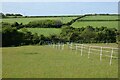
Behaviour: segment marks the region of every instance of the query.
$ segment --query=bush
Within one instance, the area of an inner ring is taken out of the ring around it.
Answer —
[[[35,28],[60,28],[62,26],[62,22],[59,20],[37,20],[39,21],[35,21],[29,22],[26,26],[26,27]]]

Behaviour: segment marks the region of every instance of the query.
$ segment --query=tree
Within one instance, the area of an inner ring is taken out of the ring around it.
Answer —
[[[6,16],[2,13],[0,13],[0,18],[5,18]]]
[[[7,27],[9,26],[5,27],[6,26],[2,27],[2,46],[14,46],[12,45],[16,46],[21,45],[19,44],[23,41],[22,40],[23,33],[17,31],[17,29],[12,27]]]
[[[37,33],[36,33],[34,34],[33,35],[33,39],[32,37],[33,44],[38,44],[40,41],[39,37]]]
[[[85,42],[91,42],[92,40],[92,43],[94,39],[96,35],[96,34],[93,27],[91,26],[87,26],[83,32],[82,31],[81,36]]]

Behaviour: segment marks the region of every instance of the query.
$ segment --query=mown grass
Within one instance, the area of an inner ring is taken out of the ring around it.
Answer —
[[[118,29],[118,21],[77,21],[71,25],[76,28],[77,28],[89,26],[98,27],[102,27],[102,26],[110,28],[114,28]]]
[[[60,20],[64,23],[66,23],[72,20],[73,19],[78,18],[76,17],[43,17],[41,18],[5,18],[1,20],[4,22],[12,23],[16,22],[26,24],[32,21],[40,20],[44,20],[46,19],[49,20],[47,19],[54,20]]]
[[[38,33],[36,34],[40,35],[48,36],[53,35],[59,35],[61,33],[61,29],[59,28],[26,28],[26,29],[34,34],[34,33]],[[19,31],[21,31],[20,29]]]
[[[113,59],[112,61],[112,65],[110,67],[109,62],[109,58],[103,58],[101,62],[100,63],[99,56],[99,55],[90,54],[90,58],[88,60],[88,53],[86,52],[83,53],[83,56],[80,55],[80,51],[76,52],[75,50],[70,50],[66,45],[64,49],[65,50],[61,50],[51,47],[53,46],[49,46],[45,45],[47,46],[30,46],[12,47],[7,47],[2,49],[3,51],[2,56],[3,54],[3,74],[3,78],[117,78],[118,76],[118,65],[117,60]],[[114,45],[113,43],[112,45]]]

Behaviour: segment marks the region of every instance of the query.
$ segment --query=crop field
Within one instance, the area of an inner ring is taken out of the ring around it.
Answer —
[[[71,25],[76,28],[77,28],[89,26],[98,27],[102,27],[102,26],[110,28],[114,28],[118,29],[118,21],[77,21]]]
[[[66,23],[72,20],[73,19],[78,18],[76,17],[43,17],[39,18],[6,18],[2,19],[3,22],[7,22],[12,23],[16,22],[26,24],[32,21],[40,20],[44,20],[47,19],[48,21],[48,19],[52,20],[50,19],[55,20],[60,20],[64,23]]]
[[[35,33],[39,34],[37,35],[42,35],[46,36],[55,35],[53,34],[58,35],[59,35],[61,31],[60,27],[59,29],[57,28],[26,28],[26,29],[34,34]],[[20,31],[21,31],[21,30],[20,29]]]
[[[99,60],[99,55],[96,55],[91,53],[90,58],[88,58],[88,53],[83,52],[83,54],[81,57],[80,52],[81,51],[77,51],[69,49],[68,45],[65,45],[63,50],[53,47],[52,45],[36,46],[29,45],[29,46],[11,47],[6,47],[2,48],[3,52],[2,54],[3,56],[3,70],[2,74],[3,78],[60,78],[58,77],[65,78],[117,78],[118,76],[118,63],[117,59],[112,59],[112,65],[109,65],[109,58],[102,58],[102,61]],[[117,45],[113,43],[114,44],[94,44],[93,45],[104,46],[110,46],[117,47]],[[87,45],[91,45],[93,44],[87,44]]]

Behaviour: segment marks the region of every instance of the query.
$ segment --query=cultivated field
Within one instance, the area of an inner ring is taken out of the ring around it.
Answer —
[[[112,59],[112,63],[113,64],[109,65],[109,57],[102,57],[102,61],[99,60],[100,56],[98,55],[95,54],[98,54],[94,52],[90,54],[90,58],[88,59],[88,50],[86,50],[87,52],[84,52],[83,50],[83,54],[81,57],[81,52],[79,51],[78,50],[76,54],[76,50],[72,49],[69,48],[68,45],[65,45],[63,50],[60,49],[51,45],[52,46],[46,45],[42,46],[30,46],[12,47],[7,47],[2,49],[3,51],[3,73],[3,78],[60,78],[58,77],[65,78],[87,78],[117,78],[118,76],[118,64],[117,59]],[[117,47],[117,45],[115,44],[94,44],[92,45],[94,46],[108,46]],[[91,45],[93,44],[88,44],[86,45]],[[97,53],[99,54],[99,52]]]

